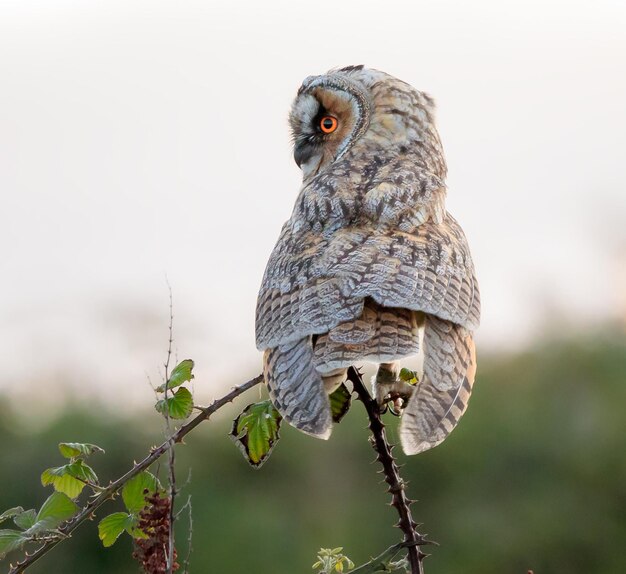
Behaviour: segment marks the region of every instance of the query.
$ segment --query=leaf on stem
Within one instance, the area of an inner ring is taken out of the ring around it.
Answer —
[[[165,399],[158,400],[154,408],[160,413],[165,415],[167,413],[168,417],[174,419],[185,419],[189,417],[193,411],[193,398],[191,392],[185,387],[180,387],[173,396],[169,396]]]
[[[103,518],[98,525],[98,533],[99,537],[102,542],[104,547],[108,547],[112,546],[120,535],[125,531],[132,535],[134,529],[137,521],[136,517],[128,513],[122,512],[115,512]]]
[[[282,418],[269,399],[261,402],[248,405],[234,421],[230,436],[240,449],[248,462],[255,468],[260,468],[270,455],[279,438],[279,431]]]
[[[148,505],[147,498],[156,492],[162,490],[161,484],[153,474],[147,471],[143,471],[128,481],[122,489],[122,498],[128,511],[112,513],[101,520],[98,526],[99,537],[105,547],[112,546],[124,530],[135,539],[146,538],[146,534],[141,531],[138,526],[139,520],[139,513]]]
[[[59,450],[62,456],[69,459],[76,458],[85,458],[96,452],[104,453],[105,451],[100,447],[96,445],[88,443],[75,443],[63,442],[59,444]]]
[[[186,382],[191,381],[194,377],[192,371],[194,367],[194,361],[190,359],[187,359],[180,362],[173,370],[167,382],[167,388],[170,390],[175,388]],[[162,384],[155,390],[161,393],[165,392],[166,384]]]
[[[16,530],[6,529],[8,530],[0,530],[0,558],[3,558],[7,553],[20,547],[29,540],[29,537],[25,535],[21,532]]]
[[[71,498],[76,498],[87,484],[98,485],[98,480],[97,475],[89,465],[79,459],[74,462],[59,467],[51,468],[44,470],[41,476],[41,482],[43,486],[52,485],[56,491],[64,493]]]
[[[23,512],[13,518],[14,523],[20,528],[24,530],[28,530],[35,524],[36,520],[36,515],[37,513],[35,509],[30,509]]]
[[[418,375],[416,371],[411,370],[407,368],[401,368],[399,375],[400,380],[412,385],[416,385],[419,381]]]
[[[0,523],[1,523],[6,520],[10,519],[23,513],[24,509],[20,506],[16,507],[14,507],[7,510],[0,514]]]
[[[145,508],[146,504],[146,497],[154,493],[158,490],[162,490],[160,483],[156,477],[151,473],[147,471],[143,471],[128,481],[122,489],[122,498],[129,513],[135,515]]]
[[[43,504],[36,516],[35,523],[25,532],[30,535],[43,531],[56,529],[61,523],[73,516],[79,507],[65,494],[61,492],[54,492]]]
[[[342,383],[329,397],[333,422],[338,423],[341,421],[348,411],[351,405],[351,394],[347,387]]]

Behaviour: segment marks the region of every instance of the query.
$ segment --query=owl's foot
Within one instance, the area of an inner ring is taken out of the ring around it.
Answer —
[[[415,373],[406,369],[400,369],[399,363],[384,363],[380,364],[378,371],[372,382],[374,396],[379,406],[382,415],[388,410],[395,416],[401,416],[403,411],[414,391],[417,380]]]

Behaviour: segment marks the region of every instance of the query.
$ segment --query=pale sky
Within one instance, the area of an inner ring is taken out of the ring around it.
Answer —
[[[145,373],[155,378],[166,345],[168,316],[167,276],[174,292],[176,342],[180,358],[193,357],[197,364],[196,386],[200,402],[260,369],[260,355],[254,347],[254,304],[265,263],[298,192],[301,176],[291,156],[286,114],[303,78],[341,65],[362,64],[386,71],[433,95],[437,102],[439,126],[449,165],[448,207],[466,230],[477,267],[483,299],[483,322],[478,334],[479,350],[521,347],[561,322],[568,330],[589,328],[624,312],[624,283],[618,271],[626,258],[626,5],[625,1],[367,1],[269,2],[0,0],[0,243],[4,247],[0,261],[0,388],[27,399],[64,400],[61,388],[100,398],[121,390],[141,400],[151,396]]]

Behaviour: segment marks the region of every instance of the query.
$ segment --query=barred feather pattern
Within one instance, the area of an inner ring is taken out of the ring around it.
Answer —
[[[311,338],[307,337],[295,342],[285,344],[266,350],[264,354],[264,376],[272,402],[285,419],[293,423],[303,432],[325,439],[330,436],[332,423],[328,396],[325,391],[321,375],[315,370]]]
[[[445,209],[445,160],[435,125],[433,101],[425,94],[384,73],[355,66],[304,80],[290,116],[295,141],[307,146],[303,183],[291,216],[284,225],[266,268],[256,306],[256,343],[264,355],[265,377],[273,401],[287,420],[305,432],[327,439],[332,424],[324,388],[324,376],[337,373],[358,361],[392,362],[420,352],[420,328],[424,325],[425,375],[407,408],[402,434],[405,450],[413,452],[422,444],[438,444],[465,410],[472,386],[467,377],[471,334],[480,321],[480,295],[467,240],[458,222]],[[316,97],[322,113],[333,115],[333,98],[337,99],[337,114],[346,125],[359,125],[358,133],[341,132],[337,141],[330,135],[317,140],[308,123],[316,116]],[[352,96],[358,99],[351,108],[345,104]],[[344,118],[345,113],[361,114],[357,119]]]
[[[459,326],[428,317],[425,328],[424,341],[425,364],[423,376],[403,413],[400,430],[401,443],[406,454],[417,454],[434,447],[441,443],[457,425],[461,417],[466,411],[474,382],[476,367],[475,345],[471,333]]]
[[[408,309],[398,308],[388,308],[378,305],[374,300],[366,300],[364,310],[361,316],[355,320],[343,323],[317,338],[314,347],[314,360],[317,370],[322,373],[332,372],[337,369],[347,368],[359,361],[367,361],[376,363],[396,361],[417,354],[420,348],[419,319],[417,313]]]

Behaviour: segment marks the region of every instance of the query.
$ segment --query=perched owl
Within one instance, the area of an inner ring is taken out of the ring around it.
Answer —
[[[264,352],[264,375],[272,401],[286,420],[302,431],[324,439],[330,436],[332,423],[328,394],[344,381],[348,367],[363,360],[379,364],[373,390],[382,409],[387,401],[405,397],[400,429],[401,442],[407,455],[421,452],[440,444],[457,424],[467,407],[475,375],[475,350],[472,333],[479,325],[480,297],[469,248],[461,227],[445,208],[446,163],[434,121],[434,105],[431,97],[380,71],[351,66],[304,79],[290,113],[295,160],[303,173],[303,182],[291,216],[285,224],[265,270],[258,298],[256,317],[256,346]],[[399,381],[399,361],[422,352],[424,372],[416,386]]]

